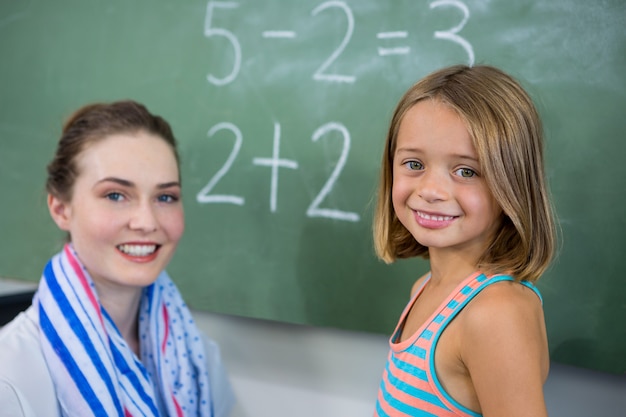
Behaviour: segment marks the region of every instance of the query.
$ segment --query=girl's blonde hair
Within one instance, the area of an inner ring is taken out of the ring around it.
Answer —
[[[412,86],[399,101],[392,117],[383,153],[377,201],[373,224],[374,244],[377,255],[388,264],[397,259],[418,256],[428,258],[428,248],[419,244],[394,213],[391,194],[393,183],[393,161],[399,127],[407,111],[418,102],[425,99],[434,99],[447,105],[458,113],[465,123],[477,153],[483,176],[491,192],[504,212],[501,226],[490,245],[478,261],[478,268],[488,273],[508,273],[520,280],[536,281],[549,265],[554,254],[557,240],[555,221],[544,173],[543,136],[541,121],[532,100],[516,80],[499,69],[488,66],[469,66],[458,65],[435,71]]]

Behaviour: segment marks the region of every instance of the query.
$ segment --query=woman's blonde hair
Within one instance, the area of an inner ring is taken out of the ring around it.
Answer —
[[[554,215],[548,192],[544,171],[543,136],[541,121],[532,100],[516,80],[499,69],[489,66],[469,66],[458,65],[435,71],[412,86],[399,101],[391,120],[383,153],[378,193],[373,225],[374,243],[377,255],[387,263],[403,258],[418,256],[428,258],[428,248],[419,244],[394,213],[391,194],[393,183],[393,161],[399,127],[407,111],[421,100],[432,99],[446,104],[464,120],[477,153],[483,176],[492,194],[504,212],[501,226],[491,243],[479,260],[477,268],[490,273],[508,273],[520,280],[536,281],[549,265],[554,254],[557,240]]]

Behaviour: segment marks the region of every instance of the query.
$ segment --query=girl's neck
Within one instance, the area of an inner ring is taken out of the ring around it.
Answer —
[[[470,259],[457,252],[444,251],[430,249],[429,254],[430,262],[431,282],[436,285],[456,285],[460,283],[471,274],[477,270],[477,265],[475,259]]]

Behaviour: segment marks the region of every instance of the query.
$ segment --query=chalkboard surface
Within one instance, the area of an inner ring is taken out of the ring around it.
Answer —
[[[2,193],[0,276],[37,281],[46,260],[59,249],[63,238],[48,217],[43,190],[45,167],[54,150],[63,119],[85,102],[136,98],[170,121],[181,144],[187,231],[169,271],[192,308],[266,319],[390,334],[408,298],[411,283],[429,267],[423,260],[407,260],[388,267],[374,258],[371,236],[372,203],[385,131],[394,105],[410,84],[438,67],[459,63],[484,63],[498,66],[518,78],[535,99],[545,122],[549,177],[563,232],[563,245],[557,261],[541,281],[553,360],[615,373],[626,373],[626,282],[624,275],[626,244],[626,15],[624,1],[535,0],[331,1],[155,1],[3,0],[0,4],[0,189]]]

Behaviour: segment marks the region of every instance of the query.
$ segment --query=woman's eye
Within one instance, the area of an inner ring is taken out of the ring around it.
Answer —
[[[462,177],[465,178],[469,178],[473,177],[477,175],[475,171],[469,168],[461,168],[457,170],[457,174]]]
[[[171,203],[179,201],[179,197],[174,195],[166,194],[158,196],[157,200],[160,202],[167,203]]]
[[[404,164],[408,169],[413,170],[419,170],[423,169],[423,164],[417,161],[409,161]]]
[[[112,201],[120,201],[124,199],[124,196],[120,193],[116,192],[112,192],[105,195],[106,198]]]

